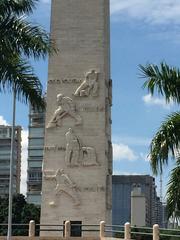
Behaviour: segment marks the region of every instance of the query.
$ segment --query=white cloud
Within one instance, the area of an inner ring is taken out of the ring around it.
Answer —
[[[147,138],[148,137],[136,136],[114,136],[113,134],[113,142],[118,142],[122,143],[126,145],[137,146],[145,146],[145,147],[149,146],[151,139]]]
[[[0,125],[9,125],[6,120],[5,120],[3,116],[0,116]]]
[[[179,24],[180,22],[180,1],[178,0],[124,0],[110,0],[111,13],[112,17],[114,17],[119,20],[136,19],[141,21],[145,21],[146,23],[155,24],[165,24],[169,23],[174,24]],[[52,2],[49,0],[41,0],[40,2],[43,4],[49,4]]]
[[[21,141],[22,147],[21,164],[21,181],[20,192],[25,195],[26,195],[27,185],[26,180],[27,182],[27,156],[28,140],[28,130],[23,129],[22,132],[22,143]]]
[[[121,21],[132,19],[136,19],[151,24],[166,24],[170,23],[171,24],[176,25],[180,23],[180,1],[178,0],[125,0],[110,0],[111,14],[112,17]],[[40,3],[43,4],[49,4],[52,2],[49,0],[41,0]]]
[[[174,24],[179,24],[180,22],[180,1],[178,0],[126,0],[111,0],[111,12],[112,16],[115,16],[119,18],[119,20],[129,19],[127,18],[142,20],[148,23],[153,24],[165,24],[169,23]]]
[[[117,161],[119,160],[126,159],[130,161],[133,161],[138,159],[137,155],[134,152],[129,146],[121,143],[113,143],[113,160]]]
[[[143,95],[142,99],[146,105],[152,106],[154,105],[162,107],[165,109],[169,109],[173,106],[173,102],[171,100],[170,103],[166,103],[165,99],[156,97],[154,97],[150,94],[148,94],[144,96]]]

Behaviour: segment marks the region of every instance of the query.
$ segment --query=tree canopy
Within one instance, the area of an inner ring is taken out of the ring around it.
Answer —
[[[44,58],[49,54],[56,51],[53,42],[50,38],[48,33],[39,26],[35,25],[28,21],[26,17],[33,12],[38,1],[39,0],[1,0],[0,3],[0,72],[0,91],[13,91],[15,88],[17,95],[18,99],[24,102],[30,101],[32,106],[40,107],[44,107],[43,92],[42,85],[39,79],[35,73],[29,61],[29,58],[39,59]]]
[[[167,204],[168,218],[172,217],[176,211],[176,219],[180,218],[180,191],[179,193],[180,185],[180,156],[179,152],[180,142],[180,112],[174,112],[169,115],[162,123],[158,130],[155,134],[151,142],[150,147],[150,151],[149,155],[151,167],[154,174],[162,173],[164,166],[168,165],[169,159],[175,160],[176,166],[171,172],[167,193]],[[140,65],[141,77],[147,79],[144,83],[143,87],[147,89],[150,94],[153,95],[156,93],[164,97],[167,103],[173,101],[178,104],[180,104],[180,70],[174,67],[170,67],[170,66],[163,62],[159,66],[152,64],[147,64],[146,66]]]
[[[13,205],[12,210],[13,208],[12,215],[12,224],[29,224],[30,220],[34,220],[36,223],[40,223],[40,207],[36,206],[33,204],[28,204],[25,198],[22,194],[18,194],[13,196]],[[6,198],[0,198],[0,223],[3,224],[7,224],[8,222],[8,197]],[[30,227],[23,225],[25,226],[13,226],[12,232],[14,236],[28,235],[28,228]],[[5,226],[0,226],[0,235],[4,235],[4,237],[7,233],[7,225]]]

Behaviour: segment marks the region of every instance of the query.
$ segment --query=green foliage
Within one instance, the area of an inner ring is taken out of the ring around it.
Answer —
[[[12,12],[16,12],[17,15],[20,15],[25,13],[27,14],[32,13],[32,12],[35,7],[36,2],[38,2],[38,0],[7,0],[1,0],[0,3],[0,14],[8,14]]]
[[[25,16],[29,15],[35,7],[38,0],[1,0],[0,3],[0,72],[0,91],[12,91],[14,87],[17,92],[17,96],[20,101],[26,102],[30,101],[32,106],[39,108],[44,108],[45,104],[43,98],[42,86],[38,77],[34,73],[33,69],[27,59],[31,57],[35,59],[44,58],[50,53],[51,53],[57,50],[53,47],[53,43],[50,39],[49,36],[40,26],[34,25],[26,20]]]
[[[36,224],[40,223],[40,207],[38,207],[32,204],[28,204],[25,199],[25,198],[22,194],[18,194],[13,197],[12,216],[12,224],[29,224],[30,219],[31,220],[35,220]],[[8,220],[8,198],[0,198],[0,224],[7,224]],[[28,235],[28,225],[26,226],[13,226],[12,233],[15,236]],[[7,225],[5,226],[0,226],[0,235],[3,236],[7,235]]]
[[[154,173],[155,174],[159,173],[158,172],[162,173],[163,167],[163,166],[168,164],[168,160],[170,157],[175,158],[175,155],[180,142],[180,112],[175,112],[168,116],[163,122],[160,127],[158,131],[153,138],[150,147],[150,154],[151,166]]]
[[[156,65],[152,64],[148,64],[145,66],[139,65],[139,66],[141,73],[141,77],[149,79],[144,83],[143,87],[148,89],[147,90],[153,95],[155,91],[155,90],[161,95],[165,97],[166,101],[169,102],[173,100],[175,102],[180,103],[180,70],[174,67],[171,67],[167,65],[168,64],[162,62],[159,67]]]
[[[175,219],[172,220],[178,221],[178,220],[180,217],[180,157],[179,155],[176,164],[176,166],[172,169],[169,182],[168,181],[167,199],[167,213],[169,219],[171,216]]]
[[[180,144],[180,112],[175,112],[168,116],[166,120],[162,123],[159,129],[151,141],[149,158],[150,156],[150,163],[154,174],[163,173],[163,166],[167,165],[170,157],[176,160],[177,167],[172,170],[170,180],[168,185],[167,198],[167,210],[169,219],[176,211],[176,218],[180,218],[180,184],[179,186],[180,180],[179,176],[180,170],[180,163],[179,158],[176,158],[177,152],[179,148]],[[174,101],[176,103],[180,104],[180,70],[174,67],[169,67],[166,63],[162,63],[158,66],[153,64],[148,64],[145,66],[140,65],[141,77],[147,79],[144,83],[143,87],[147,89],[153,96],[156,91],[160,95],[165,97],[166,102]]]

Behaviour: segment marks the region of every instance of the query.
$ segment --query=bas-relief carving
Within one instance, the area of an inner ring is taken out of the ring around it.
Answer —
[[[94,185],[89,185],[86,187],[87,186],[81,187],[80,187],[77,189],[81,192],[105,192],[105,187],[104,186]]]
[[[80,140],[75,134],[72,129],[73,128],[69,128],[65,135],[66,135],[66,146],[65,161],[67,165],[71,167],[82,166],[95,166],[99,165],[97,161],[95,149],[92,147],[90,147],[82,146],[82,142],[81,144]]]
[[[98,78],[99,72],[98,74],[95,70],[91,70],[93,71],[88,72],[85,77],[85,79],[81,84],[76,90],[74,94],[75,96],[84,97],[92,96],[94,97],[98,95],[98,91],[99,87]]]
[[[80,115],[76,112],[76,109],[75,104],[72,99],[68,97],[63,95],[64,94],[58,94],[57,97],[57,106],[58,106],[54,113],[52,118],[49,123],[48,122],[47,128],[51,128],[59,126],[60,128],[62,124],[62,119],[67,116],[74,118],[76,126],[82,124],[82,119]]]
[[[105,107],[104,106],[96,105],[92,104],[94,105],[86,104],[81,104],[77,106],[78,111],[83,112],[105,112]]]
[[[81,145],[80,142],[76,135],[74,134],[72,129],[70,127],[67,133],[66,131],[66,146],[65,161],[68,166],[78,166],[80,163]]]
[[[108,95],[109,105],[112,106],[112,79],[109,79],[108,84]]]
[[[47,82],[50,84],[68,84],[75,83],[75,84],[83,82],[82,81],[82,79],[72,78],[65,78],[63,79],[51,79]]]
[[[50,146],[45,146],[44,149],[46,151],[55,151],[53,152],[60,151],[65,151],[66,149],[66,148],[62,146],[52,145]]]
[[[109,140],[108,141],[108,172],[111,176],[112,174],[112,166],[113,152],[112,142]]]
[[[77,191],[78,189],[76,185],[64,171],[63,169],[59,169],[54,173],[49,174],[49,171],[44,171],[44,179],[49,180],[55,180],[56,184],[55,189],[54,187],[55,198],[50,203],[49,201],[49,205],[54,206],[56,206],[58,198],[57,197],[63,194],[67,195],[70,199],[71,198],[74,204],[74,206],[76,206],[80,205],[80,200],[79,195]]]
[[[112,192],[112,175],[107,175],[106,180],[106,208],[108,209],[112,209],[112,194],[108,194]]]

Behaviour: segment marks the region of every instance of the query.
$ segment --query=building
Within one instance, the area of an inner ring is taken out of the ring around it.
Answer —
[[[155,179],[152,177],[148,175],[114,175],[112,179],[112,213],[113,225],[124,225],[124,223],[132,221],[131,220],[131,192],[133,189],[134,184],[138,185],[141,189],[143,195],[145,196],[146,200],[146,214],[145,225],[150,227],[154,224],[161,224],[160,214],[161,210],[159,199],[157,196],[156,190]]]
[[[42,163],[43,157],[44,139],[44,135],[45,115],[44,111],[35,109],[31,107],[30,106],[29,117],[29,128],[28,149],[28,162],[27,183],[27,202],[29,203],[33,203],[37,205],[41,205],[41,197],[42,175]]]
[[[142,193],[141,188],[140,186],[135,184],[132,189],[131,194],[131,225],[136,226],[146,226],[146,198],[144,193]]]
[[[10,164],[11,144],[11,135],[12,131],[11,126],[8,126],[0,125],[0,196],[3,197],[8,196],[9,192],[9,184],[10,168]],[[13,194],[20,193],[20,184],[21,164],[21,127],[16,125],[15,130],[15,137],[14,148],[13,177]]]
[[[169,219],[168,221],[168,219],[166,206],[167,206],[165,202],[163,202],[162,205],[162,209],[160,214],[161,214],[162,223],[161,228],[168,228]]]

